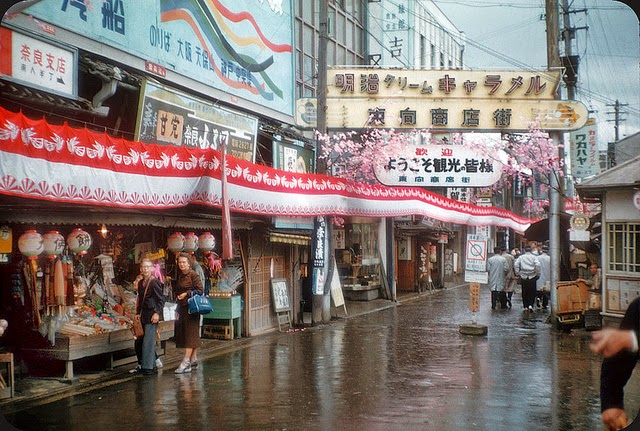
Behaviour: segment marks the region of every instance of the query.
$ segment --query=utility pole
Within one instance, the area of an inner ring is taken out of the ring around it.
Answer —
[[[555,313],[557,309],[557,291],[556,287],[559,280],[560,258],[560,202],[561,194],[559,177],[556,173],[552,172],[549,177],[549,191],[550,209],[549,220],[550,258],[551,314],[552,323],[554,323],[557,317]],[[548,70],[556,70],[561,66],[558,51],[559,32],[558,27],[558,5],[557,0],[545,0],[546,14],[547,52]],[[562,139],[562,134],[558,132],[551,132],[550,136],[558,150],[559,155],[564,156],[563,152],[560,152],[560,146]]]
[[[327,132],[326,115],[327,69],[328,21],[328,0],[319,0],[319,7],[318,62],[316,91],[317,103],[317,131],[324,136]],[[325,263],[322,272],[325,276],[324,288],[322,292],[314,292],[312,303],[312,319],[314,323],[318,323],[330,321],[330,299],[329,290],[325,287],[330,285],[332,270],[338,270],[332,268],[334,251],[330,249],[331,227],[331,223],[325,220],[326,224],[325,251]],[[317,166],[317,173],[322,174],[327,174],[326,160],[322,159]],[[316,271],[314,271],[313,287],[318,283]],[[319,141],[316,141],[316,154],[318,150]]]
[[[627,120],[621,118],[621,114],[624,114],[620,110],[621,106],[622,107],[628,106],[628,104],[621,104],[617,99],[614,104],[607,104],[606,106],[614,107],[614,112],[607,112],[607,114],[614,114],[614,120],[606,120],[610,122],[613,121],[614,123],[614,142],[608,144],[607,153],[607,168],[615,167],[617,163],[615,157],[615,146],[619,141],[619,127],[620,123]]]

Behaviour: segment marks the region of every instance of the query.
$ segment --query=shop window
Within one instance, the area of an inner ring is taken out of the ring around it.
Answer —
[[[380,261],[378,245],[378,224],[370,223],[353,223],[351,224],[345,224],[345,240],[344,249],[336,249],[336,257],[341,278],[343,285],[362,285],[377,286],[380,282]]]
[[[640,224],[622,223],[608,224],[609,254],[609,270],[614,271],[633,272],[637,273],[640,272],[640,251],[639,247],[640,241]]]

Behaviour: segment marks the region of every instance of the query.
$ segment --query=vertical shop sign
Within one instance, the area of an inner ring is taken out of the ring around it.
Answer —
[[[313,245],[313,264],[314,268],[323,268],[325,265],[325,251],[326,229],[326,224],[325,217],[321,216],[317,216],[315,220],[314,226]]]
[[[589,118],[585,126],[578,130],[569,133],[570,139],[571,171],[574,178],[584,178],[599,174],[600,172],[599,154],[597,144],[597,126],[593,118]]]

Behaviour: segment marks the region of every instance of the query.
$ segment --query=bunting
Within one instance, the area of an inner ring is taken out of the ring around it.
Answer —
[[[411,215],[421,215],[445,222],[478,226],[492,225],[511,228],[521,234],[533,221],[497,207],[481,207],[453,200],[418,187],[390,187],[350,182],[325,175],[291,173],[252,163],[229,156],[225,157],[226,167],[224,176],[221,151],[140,143],[82,129],[50,124],[45,120],[32,120],[23,115],[0,108],[0,194],[51,201],[128,208],[172,208],[195,204],[227,209],[231,211],[271,216],[333,216],[391,217]],[[224,196],[229,205],[223,205],[223,182],[228,192]]]

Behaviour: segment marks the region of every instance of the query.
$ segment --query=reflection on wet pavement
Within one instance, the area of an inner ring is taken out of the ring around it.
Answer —
[[[102,428],[114,430],[212,429],[229,430],[471,430],[602,430],[599,413],[599,379],[600,359],[588,350],[590,334],[583,329],[561,334],[546,323],[547,314],[540,311],[530,316],[522,312],[515,297],[513,310],[489,310],[487,292],[483,292],[481,308],[476,320],[490,328],[485,337],[461,336],[457,326],[471,321],[466,288],[457,288],[435,293],[390,309],[304,331],[260,339],[248,346],[201,362],[202,366],[190,374],[174,375],[171,368],[154,377],[137,377],[129,382],[97,390],[8,416],[9,421],[24,430],[96,430]],[[640,383],[634,374],[627,394],[628,412],[633,416],[640,405]]]

